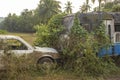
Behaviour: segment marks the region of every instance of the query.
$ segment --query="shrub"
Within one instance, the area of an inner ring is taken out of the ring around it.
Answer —
[[[71,30],[71,33],[69,35],[69,39],[65,41],[63,47],[64,45],[62,57],[65,65],[64,67],[65,71],[66,69],[70,70],[80,76],[99,76],[108,75],[111,71],[115,71],[117,68],[113,62],[111,58],[106,58],[108,59],[103,60],[103,58],[98,57],[96,53],[101,49],[99,48],[105,47],[105,46],[110,44],[109,36],[105,35],[105,27],[102,23],[99,27],[97,27],[95,31],[89,32],[82,26],[80,26],[79,20],[77,14],[75,16],[74,24]]]
[[[60,14],[56,15],[52,17],[47,25],[39,25],[35,26],[36,31],[37,29],[36,35],[37,33],[37,38],[35,44],[36,45],[40,46],[44,46],[56,48],[59,48],[59,43],[58,45],[59,41],[59,37],[64,28],[62,24],[63,16],[64,18],[65,14]]]

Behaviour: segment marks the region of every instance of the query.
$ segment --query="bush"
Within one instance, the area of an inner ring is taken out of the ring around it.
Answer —
[[[111,58],[108,57],[107,59],[103,60],[103,58],[98,57],[96,53],[98,53],[98,52],[101,48],[106,46],[110,44],[109,36],[105,35],[105,27],[102,23],[99,27],[97,27],[95,31],[89,32],[82,26],[80,26],[79,20],[77,16],[77,13],[75,16],[74,24],[71,30],[71,33],[69,35],[69,39],[65,41],[63,47],[64,45],[62,57],[65,65],[64,67],[65,71],[66,69],[70,70],[76,74],[80,76],[101,76],[108,75],[111,71],[115,71],[117,68],[113,62]]]
[[[37,29],[36,35],[37,33],[37,38],[35,44],[35,45],[39,46],[43,46],[52,47],[58,49],[59,47],[59,37],[61,34],[61,33],[64,29],[63,25],[62,24],[63,16],[64,18],[65,14],[59,14],[57,15],[56,15],[52,17],[47,25],[39,25],[35,26],[36,31]]]

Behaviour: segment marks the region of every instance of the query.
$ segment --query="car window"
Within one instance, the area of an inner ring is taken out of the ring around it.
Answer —
[[[116,33],[115,37],[115,41],[116,43],[120,43],[120,33]]]
[[[8,48],[12,50],[28,50],[27,46],[23,44],[23,43],[18,40],[12,39],[8,39],[6,40]]]

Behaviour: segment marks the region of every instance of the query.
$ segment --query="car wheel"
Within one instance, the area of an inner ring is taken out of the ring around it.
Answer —
[[[48,58],[43,58],[39,60],[38,60],[37,64],[37,68],[44,71],[44,70],[47,71],[45,70],[50,70],[52,68],[54,61],[52,59]]]

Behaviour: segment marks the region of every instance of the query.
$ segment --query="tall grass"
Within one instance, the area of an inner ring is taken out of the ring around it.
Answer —
[[[0,76],[0,79],[5,80],[33,80],[32,74],[35,69],[36,69],[33,62],[31,58],[26,57],[26,55],[20,56],[19,57],[12,53],[7,53],[6,55],[6,53],[2,56],[1,57],[3,62],[4,68],[3,72],[1,73],[3,74],[0,74],[1,75],[3,76]]]
[[[8,52],[4,53],[5,54],[1,56],[1,60],[4,66],[4,69],[1,68],[0,71],[1,69],[0,76],[0,80],[68,80],[66,79],[71,80],[78,80],[81,78],[73,76],[75,74],[67,72],[66,72],[61,69],[57,67],[56,68],[56,64],[51,67],[51,68],[44,70],[43,71],[42,65],[39,66],[39,70],[38,67],[37,68],[36,63],[34,63],[34,59],[33,56],[23,55],[24,56],[19,56],[19,57],[13,53],[6,53]]]

